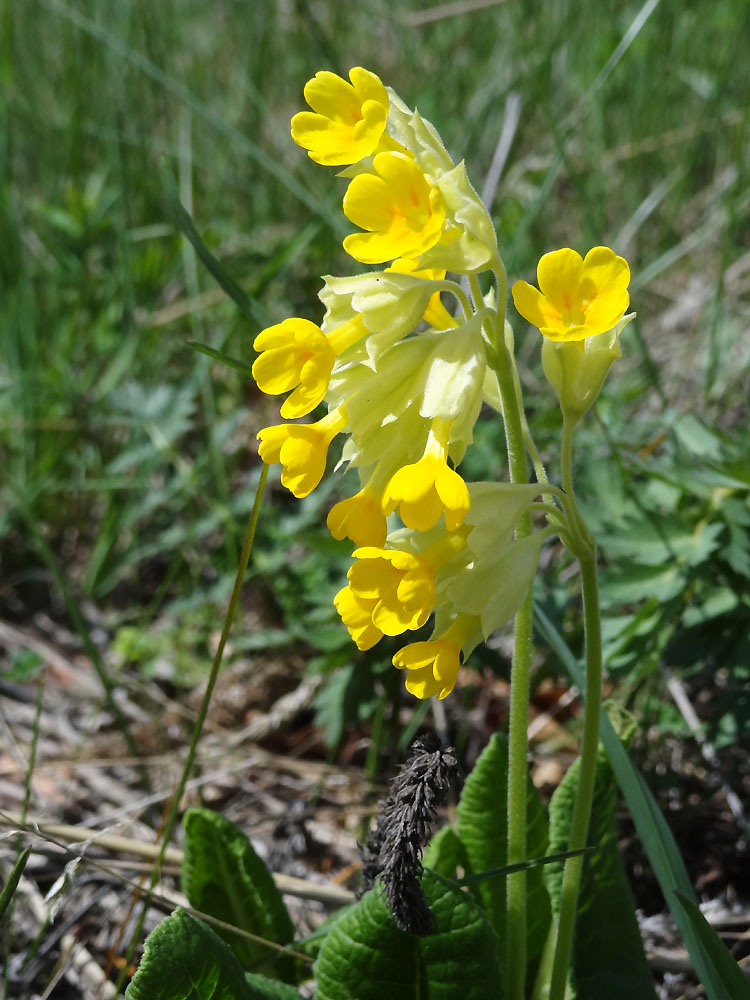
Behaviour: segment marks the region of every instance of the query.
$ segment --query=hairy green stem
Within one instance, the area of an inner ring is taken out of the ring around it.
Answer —
[[[188,750],[180,778],[171,799],[168,813],[163,828],[160,848],[150,878],[150,888],[154,888],[159,879],[164,856],[177,819],[180,804],[194,761],[214,688],[218,679],[226,643],[237,607],[251,552],[269,468],[264,464],[260,477],[252,510],[250,516],[235,578],[219,641],[204,694],[193,730]],[[128,950],[126,960],[116,986],[120,990],[141,935],[148,907],[145,901]]]
[[[514,625],[514,647],[511,676],[509,719],[509,748],[507,810],[507,864],[512,865],[527,860],[527,740],[531,653],[532,617],[532,588],[516,615]],[[507,938],[506,967],[509,977],[509,1000],[523,1000],[525,993],[527,945],[526,922],[526,871],[519,871],[508,875],[506,885]],[[525,446],[520,403],[515,384],[512,359],[504,341],[503,326],[498,330],[499,352],[502,363],[496,369],[503,407],[511,482],[528,483]],[[527,537],[531,532],[531,517],[527,512],[517,526],[517,537]]]
[[[578,555],[580,563],[586,642],[586,687],[584,725],[578,785],[571,824],[568,847],[572,851],[585,847],[587,838],[593,799],[599,736],[599,720],[601,704],[602,657],[601,632],[595,548],[588,548]],[[564,1000],[571,955],[579,889],[584,859],[582,855],[567,859],[564,870],[561,894],[557,936],[550,987],[549,1000]]]

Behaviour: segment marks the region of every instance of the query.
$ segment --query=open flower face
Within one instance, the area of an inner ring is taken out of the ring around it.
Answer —
[[[304,87],[304,96],[312,111],[298,113],[291,121],[291,136],[298,145],[308,150],[309,157],[320,164],[335,166],[353,164],[375,152],[385,131],[389,107],[388,93],[376,74],[355,66],[349,73],[350,84],[332,72],[320,71]]]
[[[529,322],[538,328],[545,337],[554,341],[579,341],[605,332],[615,327],[627,310],[629,303],[628,285],[630,274],[628,263],[607,247],[594,247],[583,260],[575,250],[565,248],[546,254],[539,261],[537,272],[539,290],[524,281],[517,281],[511,289],[516,309]]]
[[[353,234],[344,239],[344,248],[354,259],[366,264],[384,263],[400,257],[414,259],[435,245],[440,240],[445,224],[445,209],[440,189],[430,182],[417,164],[407,155],[397,152],[384,152],[375,156],[373,162],[374,173],[363,173],[353,178],[347,190],[343,204],[344,212],[349,220],[368,232]]]

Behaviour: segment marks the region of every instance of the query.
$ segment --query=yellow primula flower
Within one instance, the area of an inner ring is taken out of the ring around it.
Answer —
[[[376,151],[384,135],[389,109],[389,96],[380,79],[373,73],[360,67],[354,67],[349,72],[350,83],[333,73],[325,71],[318,72],[304,87],[304,98],[313,111],[297,113],[291,120],[291,137],[298,145],[307,150],[311,159],[321,164],[334,166],[354,164]]]
[[[478,621],[476,617],[468,615],[460,615],[439,638],[405,646],[395,654],[392,660],[394,666],[409,671],[404,685],[410,693],[421,699],[431,698],[436,695],[441,701],[453,690],[461,664],[461,647],[475,629]]]
[[[328,447],[335,436],[346,426],[347,416],[343,407],[337,407],[317,423],[309,424],[285,424],[269,426],[258,432],[257,436],[260,441],[259,454],[265,464],[282,463],[281,483],[298,498],[303,498],[313,491],[319,483],[325,471]]]
[[[334,603],[350,633],[360,649],[370,648],[384,635],[396,636],[407,630],[416,630],[426,623],[434,607],[436,590],[435,578],[440,569],[457,553],[466,547],[467,530],[445,534],[419,553],[397,548],[387,548],[380,546],[363,546],[352,554],[358,561],[350,567],[348,574],[349,584],[337,594]]]
[[[447,446],[451,422],[437,419],[432,422],[423,456],[418,462],[403,466],[391,477],[383,497],[383,512],[389,514],[398,507],[401,519],[406,526],[419,531],[427,531],[436,524],[444,512],[446,528],[451,532],[460,526],[470,508],[469,492],[462,478],[447,465]]]
[[[353,178],[347,190],[343,204],[344,213],[351,222],[369,232],[353,234],[345,238],[343,247],[354,259],[366,264],[384,263],[399,257],[416,258],[439,242],[445,226],[445,208],[439,188],[430,182],[417,164],[407,155],[397,152],[382,152],[373,158],[374,173],[362,173]]]
[[[608,247],[595,247],[589,251],[583,260],[575,250],[565,248],[546,254],[540,259],[537,270],[539,290],[524,281],[517,281],[511,289],[517,311],[547,338],[557,342],[579,341],[611,330],[622,319],[629,305],[628,287],[630,272],[627,262]]]
[[[383,636],[383,632],[372,623],[372,610],[376,602],[372,600],[361,601],[348,585],[339,591],[334,598],[334,605],[349,633],[359,650],[366,651],[373,647]]]
[[[387,534],[386,518],[382,511],[381,497],[365,487],[352,497],[340,501],[331,508],[327,518],[327,525],[333,537],[340,540],[347,536],[356,546],[384,546]]]
[[[435,595],[435,583],[432,570],[428,563],[418,556],[406,551],[369,546],[355,550],[353,557],[358,560],[348,571],[349,587],[360,603],[371,602],[371,623],[385,635],[398,635],[407,630],[414,630],[425,624],[434,607]]]
[[[310,413],[325,397],[336,358],[356,342],[366,336],[368,332],[360,316],[326,334],[318,326],[305,319],[291,318],[264,330],[256,337],[253,347],[261,353],[252,366],[252,373],[261,391],[273,396],[294,389],[281,408],[281,416],[286,419],[294,419]]]

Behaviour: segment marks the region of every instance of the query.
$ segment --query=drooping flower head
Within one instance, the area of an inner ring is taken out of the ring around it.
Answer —
[[[384,513],[390,513],[398,507],[402,521],[409,527],[425,532],[435,525],[444,512],[447,530],[454,530],[461,525],[470,506],[469,492],[462,477],[447,465],[447,444],[450,433],[450,425],[448,421],[436,419],[432,423],[424,453],[418,462],[404,466],[395,473],[387,487],[383,497]]]
[[[445,564],[465,547],[467,531],[433,533],[437,538],[425,547],[415,543],[414,533],[399,531],[390,536],[387,547],[367,546],[358,549],[352,554],[356,561],[348,571],[348,585],[336,594],[333,602],[359,649],[370,649],[384,635],[397,636],[408,630],[416,630],[426,623],[435,606],[436,578]]]
[[[418,698],[427,699],[436,695],[440,701],[451,693],[455,685],[461,663],[461,647],[477,626],[478,619],[469,615],[463,615],[458,617],[442,635],[435,639],[414,643],[399,650],[392,659],[393,665],[399,669],[408,671],[405,683],[407,690]]]
[[[303,111],[294,116],[291,123],[291,134],[296,143],[307,150],[311,159],[321,164],[335,166],[354,164],[376,151],[385,131],[389,107],[388,93],[379,78],[374,74],[360,67],[353,67],[349,73],[350,84],[332,72],[320,71],[304,87],[304,96],[312,112]]]
[[[257,437],[260,441],[259,455],[266,464],[282,463],[281,483],[299,499],[304,498],[318,485],[325,471],[328,448],[334,437],[346,426],[347,419],[344,407],[338,407],[315,424],[283,424],[266,427],[258,432]]]
[[[512,293],[517,311],[549,340],[562,342],[579,341],[608,331],[616,326],[625,313],[629,304],[628,287],[630,272],[627,262],[608,247],[595,247],[589,251],[584,259],[574,250],[566,248],[546,254],[540,259],[537,270],[539,289],[522,280],[513,284]]]

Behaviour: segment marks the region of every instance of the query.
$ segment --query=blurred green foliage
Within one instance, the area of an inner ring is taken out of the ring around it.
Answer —
[[[302,86],[317,70],[366,65],[433,120],[480,190],[514,105],[520,117],[492,206],[510,277],[531,277],[538,255],[558,246],[612,245],[631,262],[638,320],[625,339],[626,360],[618,367],[579,439],[580,490],[601,540],[609,668],[622,683],[645,685],[661,661],[686,674],[703,671],[724,679],[714,738],[728,740],[747,726],[748,705],[735,695],[748,661],[748,337],[750,62],[744,57],[750,9],[742,0],[719,0],[708,6],[560,0],[557,4],[507,3],[450,13],[414,2],[245,4],[236,0],[147,2],[9,0],[0,11],[0,550],[8,583],[3,612],[21,618],[54,602],[48,566],[26,525],[32,518],[83,605],[95,605],[121,656],[149,672],[170,651],[179,678],[194,680],[227,599],[259,470],[253,439],[258,428],[277,420],[277,408],[236,371],[188,347],[191,340],[250,364],[253,338],[262,325],[296,314],[319,319],[319,275],[353,270],[342,251],[341,181],[309,160],[289,139],[288,118],[302,106]],[[275,484],[257,536],[252,590],[262,595],[261,629],[238,622],[232,647],[240,652],[289,643],[304,644],[312,669],[347,667],[320,701],[331,741],[397,678],[384,653],[368,654],[365,673],[329,602],[343,581],[349,552],[329,538],[322,521],[340,483],[337,478],[301,504]],[[535,435],[555,478],[559,423],[551,392],[539,377],[537,337],[516,323],[516,337]],[[207,246],[248,297],[252,322],[220,292],[177,227],[162,180],[162,168],[176,178],[178,193]],[[466,474],[495,477],[502,468],[503,435],[495,418],[481,422]],[[546,603],[575,620],[570,585],[560,583],[554,566],[546,584]]]

